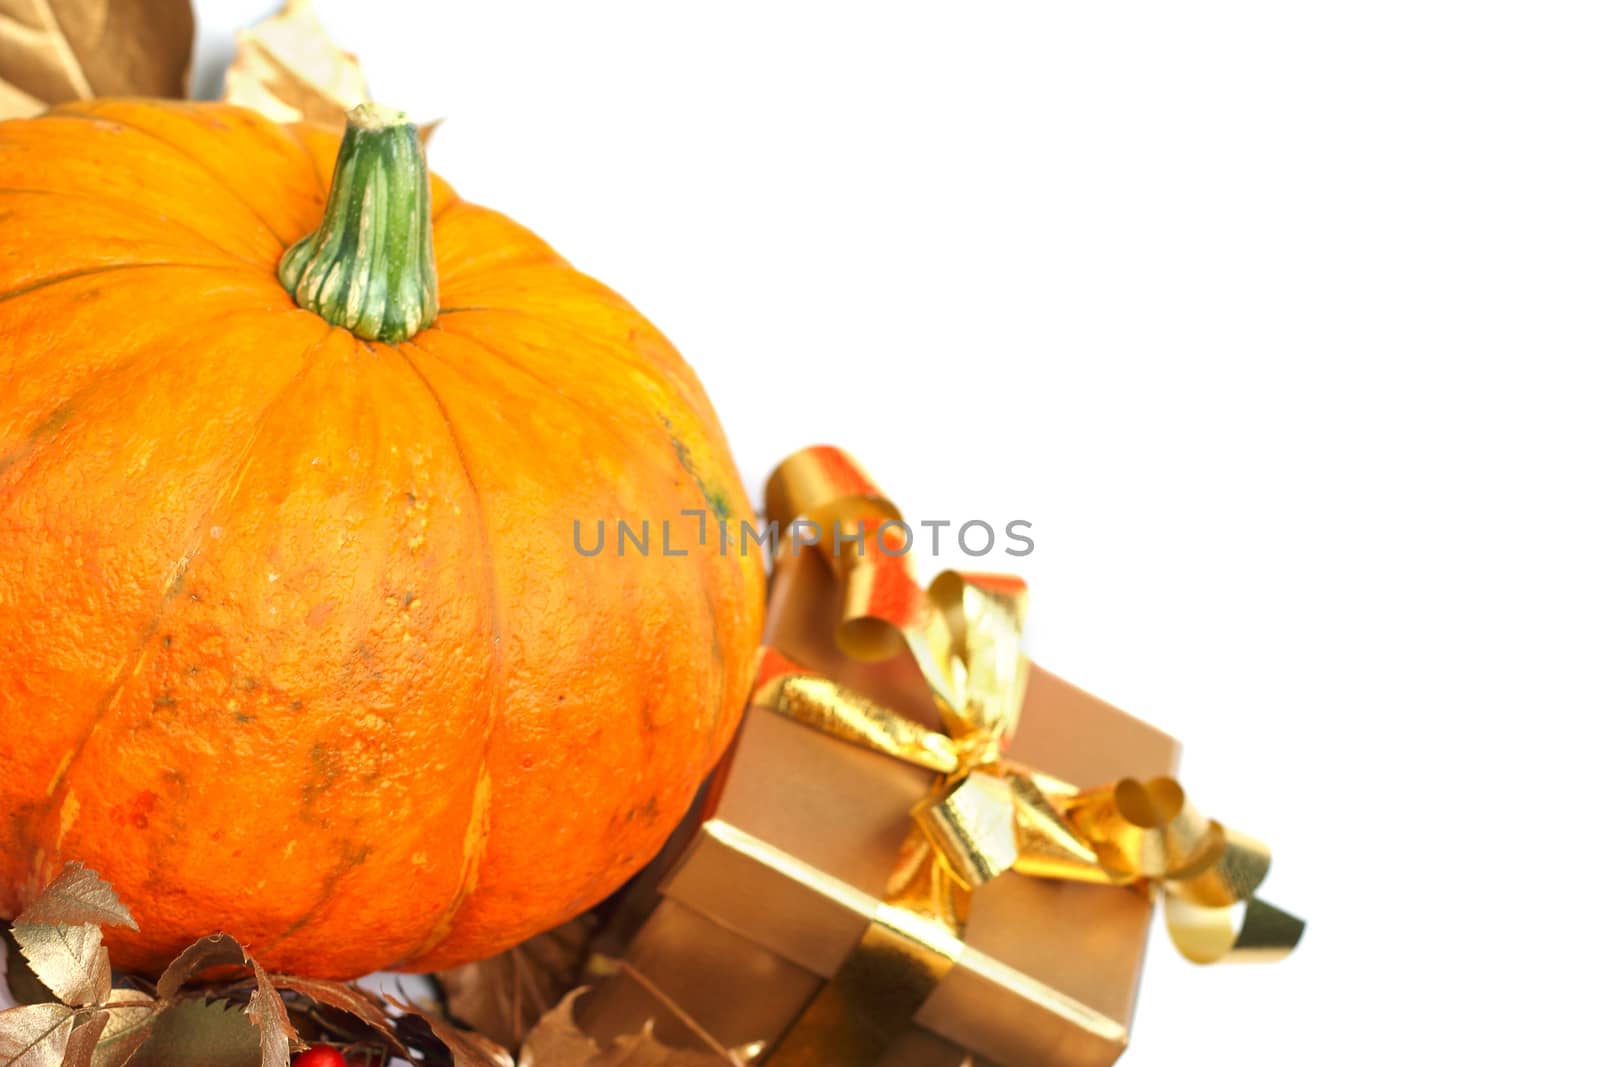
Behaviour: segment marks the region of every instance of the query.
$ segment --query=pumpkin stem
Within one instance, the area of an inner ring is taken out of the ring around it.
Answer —
[[[279,262],[278,278],[299,305],[364,339],[391,342],[407,340],[434,321],[438,310],[438,291],[433,252],[429,179],[416,127],[400,111],[368,103],[351,109],[336,163],[321,227],[289,248]]]

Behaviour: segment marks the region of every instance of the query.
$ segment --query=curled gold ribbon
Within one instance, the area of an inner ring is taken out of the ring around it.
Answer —
[[[1004,752],[1020,716],[1028,665],[1020,647],[1027,588],[1017,577],[944,571],[924,589],[911,574],[901,513],[846,452],[823,445],[798,452],[780,465],[767,485],[767,515],[786,531],[777,554],[799,552],[794,531],[809,523],[807,543],[824,555],[842,596],[836,643],[850,657],[873,662],[909,649],[932,697],[943,728],[932,729],[768,649],[751,702],[838,738],[935,773],[928,792],[911,812],[912,827],[873,923],[844,964],[777,1044],[768,1067],[816,1063],[860,1067],[875,1063],[956,961],[973,892],[1008,869],[1028,876],[1120,886],[1152,886],[1161,896],[1170,936],[1181,954],[1196,962],[1279,959],[1298,943],[1304,923],[1254,896],[1271,860],[1267,847],[1201,815],[1174,779],[1127,780],[1087,790],[1004,760]]]

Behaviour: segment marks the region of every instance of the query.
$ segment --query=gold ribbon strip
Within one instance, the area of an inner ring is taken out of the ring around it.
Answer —
[[[910,649],[940,715],[942,730],[931,729],[768,649],[751,702],[851,743],[931,771],[937,776],[912,813],[913,825],[874,920],[846,961],[764,1061],[769,1067],[872,1067],[911,1020],[959,955],[972,893],[1007,869],[1029,876],[1123,886],[1152,886],[1162,898],[1169,934],[1181,954],[1198,963],[1282,958],[1298,943],[1304,923],[1254,896],[1269,868],[1267,847],[1199,814],[1175,779],[1127,780],[1087,790],[1004,760],[1004,750],[1017,725],[1029,665],[1020,648],[1027,589],[1018,577],[944,571],[925,590],[915,582],[907,558],[908,532],[896,508],[845,452],[821,445],[796,453],[779,466],[767,485],[767,517],[780,525],[779,557],[809,543],[826,558],[843,597],[836,642],[852,658],[873,661]]]

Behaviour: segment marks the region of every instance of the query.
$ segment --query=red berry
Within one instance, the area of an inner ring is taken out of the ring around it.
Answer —
[[[347,1062],[339,1050],[329,1045],[320,1044],[311,1047],[294,1058],[292,1067],[347,1067]]]

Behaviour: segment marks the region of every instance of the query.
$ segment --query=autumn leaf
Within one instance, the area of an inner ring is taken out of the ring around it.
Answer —
[[[158,999],[165,1001],[173,999],[185,983],[201,972],[215,967],[228,966],[245,967],[247,956],[241,944],[229,935],[219,933],[196,941],[189,946],[170,963],[158,979],[156,991]]]
[[[33,975],[56,997],[71,1006],[105,1002],[111,991],[111,964],[102,943],[101,924],[137,927],[112,888],[93,871],[71,862],[18,917],[11,929],[11,936]]]
[[[44,1003],[18,1007],[0,1012],[0,1063],[8,1067],[59,1067],[69,1039],[73,1016],[73,1010],[62,1004]]]
[[[95,1050],[102,1034],[110,1020],[110,1016],[104,1012],[96,1012],[86,1018],[82,1018],[71,1031],[60,1067],[93,1067]]]
[[[517,1067],[586,1067],[600,1052],[598,1045],[579,1028],[573,1016],[573,1008],[577,998],[587,990],[579,989],[570,993],[526,1035],[519,1052]]]
[[[349,110],[371,99],[357,56],[336,46],[315,14],[311,0],[286,0],[281,12],[236,35],[236,55],[225,74],[223,101],[252,109],[277,122],[307,122],[342,132]],[[419,137],[425,146],[440,120],[418,124]]]
[[[103,1003],[110,995],[112,978],[110,962],[103,944],[100,926],[91,924],[69,925],[56,923],[19,922],[12,927],[12,934],[30,969],[54,995],[67,1004],[76,1006]]]
[[[239,967],[248,969],[254,977],[256,986],[245,1009],[245,1015],[258,1031],[260,1067],[287,1067],[290,1052],[301,1044],[288,1015],[287,1010],[270,977],[238,941],[226,934],[216,934],[193,943],[169,964],[157,982],[157,996],[162,1001],[173,1000],[191,978],[214,967]],[[145,1051],[141,1048],[141,1055],[132,1062],[142,1062]]]
[[[28,966],[8,928],[0,932],[4,939],[6,952],[5,969],[5,988],[14,1003],[24,1005],[55,1001],[55,996],[38,978]]]
[[[514,1067],[513,1059],[507,1050],[483,1035],[459,1029],[431,1014],[423,1014],[435,1035],[450,1051],[457,1067]]]
[[[655,1036],[649,1023],[641,1033],[619,1037],[603,1050],[579,1026],[573,1015],[576,1000],[587,990],[579,989],[569,994],[530,1031],[521,1045],[516,1067],[728,1067],[745,1063],[745,1059],[724,1051],[715,1054],[702,1050],[683,1050],[664,1045]]]
[[[253,109],[278,122],[306,121],[334,128],[343,128],[347,111],[368,99],[367,86],[356,57],[335,45],[314,13],[310,0],[288,0],[281,12],[237,34],[237,53],[225,76],[223,100]]]
[[[434,1037],[448,1050],[457,1067],[515,1067],[510,1052],[482,1035],[462,1030],[416,1005],[386,993],[385,1000],[413,1020],[425,1024]]]
[[[98,96],[186,97],[195,26],[190,0],[0,0],[0,119],[35,114],[53,103]]]
[[[266,972],[252,957],[249,962],[258,986],[252,993],[245,1013],[260,1031],[261,1067],[288,1067],[291,1050],[300,1043],[283,1001]]]
[[[127,989],[116,989],[98,1014],[106,1019],[106,1024],[96,1043],[91,1060],[92,1067],[124,1067],[153,1032],[165,1007],[141,991]]]
[[[585,914],[488,959],[436,973],[450,1015],[508,1047],[515,1047],[541,1017],[547,1013],[580,982],[598,920],[591,914]]]
[[[270,980],[277,988],[298,993],[328,1007],[344,1012],[355,1017],[374,1031],[399,1054],[406,1055],[406,1048],[394,1032],[394,1024],[375,995],[347,983],[289,975],[273,974]]]
[[[68,862],[62,874],[47,885],[38,898],[17,916],[15,923],[86,924],[124,926],[137,930],[138,926],[111,886],[94,871],[76,862]],[[0,0],[0,9],[10,1]]]

